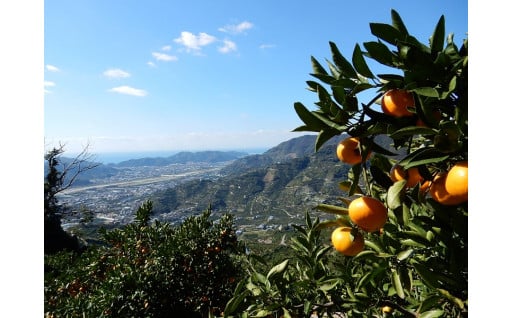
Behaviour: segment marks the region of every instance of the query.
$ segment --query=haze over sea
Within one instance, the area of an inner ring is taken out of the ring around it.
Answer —
[[[120,162],[129,160],[133,159],[150,158],[165,158],[173,155],[182,151],[141,151],[137,152],[105,152],[99,153],[89,152],[93,157],[93,162],[99,162],[105,164],[116,164]],[[244,149],[222,150],[218,151],[235,151],[244,152],[250,154],[260,154],[268,150],[268,148],[254,148],[250,149]],[[76,153],[65,153],[64,156],[69,157],[73,157],[77,155]],[[195,151],[183,150],[189,152],[198,152],[202,150]]]

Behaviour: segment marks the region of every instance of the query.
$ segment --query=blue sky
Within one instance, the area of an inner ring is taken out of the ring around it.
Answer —
[[[315,94],[307,91],[305,81],[311,79],[311,55],[323,62],[330,57],[329,41],[334,41],[345,56],[350,57],[355,44],[375,40],[369,29],[369,22],[391,23],[391,7],[398,11],[411,33],[426,44],[441,14],[445,15],[447,33],[454,32],[456,44],[468,35],[468,3],[461,1],[342,1],[326,0],[310,2],[264,0],[252,1],[159,1],[49,0],[44,2],[44,131],[46,147],[62,141],[70,152],[79,150],[89,142],[91,152],[234,149],[270,147],[300,134],[290,131],[302,124],[293,109],[293,102],[300,101],[310,108],[316,100]]]

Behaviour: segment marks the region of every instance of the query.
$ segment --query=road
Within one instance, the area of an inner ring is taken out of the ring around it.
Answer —
[[[131,180],[109,183],[99,184],[73,188],[68,189],[62,192],[62,194],[71,194],[89,190],[96,189],[111,187],[135,186],[140,185],[149,184],[166,181],[187,177],[190,177],[207,173],[215,172],[221,169],[217,167],[212,168],[204,169],[194,171],[171,175],[166,174],[156,177],[151,177]]]

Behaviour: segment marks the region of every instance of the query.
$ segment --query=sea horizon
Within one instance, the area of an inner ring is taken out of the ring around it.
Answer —
[[[203,150],[195,150],[197,151],[189,150],[162,150],[160,151],[129,151],[107,152],[98,152],[90,153],[92,161],[97,162],[104,164],[116,164],[125,161],[134,159],[151,158],[166,158],[181,152],[200,152]],[[250,155],[257,154],[261,154],[271,148],[254,148],[250,149],[242,149],[204,150],[207,151],[235,151],[248,153]],[[65,157],[72,157],[77,154],[69,154]]]

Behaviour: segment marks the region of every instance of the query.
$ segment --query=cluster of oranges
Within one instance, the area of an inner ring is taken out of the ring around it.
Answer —
[[[389,172],[390,179],[394,182],[406,180],[405,188],[413,188],[419,184],[421,193],[425,195],[429,193],[433,200],[444,205],[458,205],[468,200],[468,161],[458,161],[447,171],[436,173],[433,180],[425,180],[417,166],[406,169],[396,163]],[[374,232],[380,230],[387,221],[387,208],[381,201],[369,196],[362,196],[351,201],[348,208],[348,214],[351,221],[358,226],[356,229],[346,224],[337,228],[331,233],[331,242],[337,251],[347,256],[355,256],[364,249],[364,238],[361,230],[368,232]],[[388,91],[382,96],[381,105],[383,113],[396,117],[405,117],[414,116],[414,112],[409,111],[414,109],[414,95],[406,90],[393,89]],[[368,151],[363,160],[362,149],[359,138],[355,137],[347,137],[337,145],[336,153],[339,160],[351,165],[358,164],[369,159],[372,151]]]

